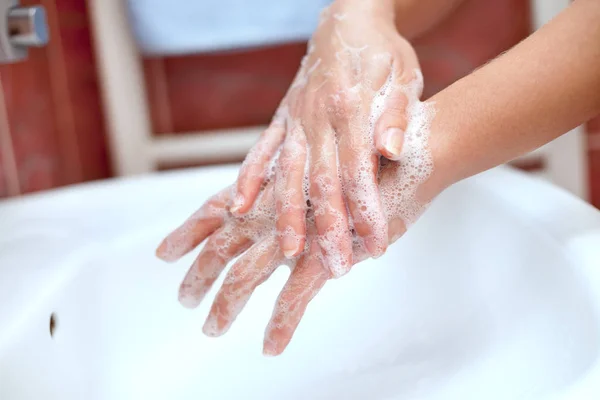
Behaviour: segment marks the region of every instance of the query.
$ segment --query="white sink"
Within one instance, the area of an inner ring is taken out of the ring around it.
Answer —
[[[257,292],[228,334],[218,339],[204,337],[201,330],[210,302],[191,312],[177,304],[177,287],[192,260],[191,256],[172,266],[154,259],[154,250],[162,236],[184,219],[211,194],[235,179],[237,167],[188,171],[82,186],[0,204],[0,400],[258,399],[417,399],[421,400],[600,399],[600,212],[556,188],[508,169],[497,169],[456,185],[441,196],[412,230],[380,259],[362,263],[345,278],[329,282],[313,302],[285,354],[271,359],[261,355],[262,336],[278,291],[288,274],[283,268]],[[53,336],[49,329],[51,314],[55,322]]]

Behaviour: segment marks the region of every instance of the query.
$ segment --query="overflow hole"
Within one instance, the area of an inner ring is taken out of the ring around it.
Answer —
[[[53,337],[57,326],[57,317],[55,313],[52,313],[50,316],[49,328],[50,336]]]

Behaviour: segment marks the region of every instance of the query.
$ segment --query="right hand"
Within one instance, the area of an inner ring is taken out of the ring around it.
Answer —
[[[254,207],[244,216],[234,216],[228,211],[233,202],[234,187],[229,187],[209,200],[182,225],[165,238],[157,250],[157,256],[166,261],[175,261],[193,249],[208,238],[207,242],[189,270],[180,287],[179,299],[184,306],[194,308],[199,304],[228,263],[234,258],[241,255],[229,271],[217,295],[203,329],[206,335],[219,336],[225,333],[242,310],[257,286],[268,279],[280,264],[288,264],[292,271],[276,302],[275,309],[265,335],[263,351],[269,355],[279,355],[290,341],[309,303],[332,276],[326,267],[323,249],[319,245],[314,218],[308,214],[308,227],[307,246],[303,253],[291,260],[286,258],[277,243],[275,194],[274,185],[271,181],[258,195]],[[415,219],[423,210],[425,206],[437,193],[435,188],[426,184],[407,190],[399,184],[407,166],[390,162],[382,167],[378,184],[389,229],[386,244],[397,240],[406,230],[407,215],[405,210],[413,210]],[[369,253],[360,240],[353,240],[353,262],[357,263],[369,257]],[[406,164],[415,164],[409,159]]]

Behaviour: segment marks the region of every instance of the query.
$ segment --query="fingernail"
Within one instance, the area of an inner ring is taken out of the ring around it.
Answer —
[[[218,322],[216,317],[211,314],[210,314],[206,320],[202,330],[205,335],[211,337],[217,337],[221,335],[222,333],[218,326]]]
[[[155,255],[163,261],[170,263],[174,262],[180,259],[182,253],[185,248],[181,241],[174,241],[169,238],[163,240],[156,250]]]
[[[375,259],[379,258],[384,253],[384,249],[383,249],[378,245],[376,240],[373,238],[366,238],[364,242],[367,249],[371,256]]]
[[[346,265],[343,265],[337,261],[333,262],[329,261],[331,262],[328,263],[330,271],[333,277],[333,278],[337,279],[347,274],[350,270]]]
[[[298,250],[298,240],[291,236],[287,235],[283,237],[282,242],[282,250],[285,256],[285,257],[289,259],[294,257],[296,254]]]
[[[277,350],[277,346],[275,344],[271,343],[265,343],[263,347],[263,355],[269,357],[274,357],[279,355],[280,354]]]
[[[374,256],[377,251],[377,247],[372,238],[365,238],[364,241],[366,247],[371,256]]]
[[[198,282],[193,284],[189,284],[189,277],[186,277],[182,283],[179,290],[179,295],[178,297],[180,304],[186,308],[192,309],[197,307],[202,301],[206,294],[210,288],[210,285],[206,285],[206,283]]]
[[[173,258],[169,249],[170,248],[168,240],[165,239],[160,243],[155,252],[155,255],[161,260],[169,262]]]
[[[383,146],[388,153],[387,158],[394,160],[398,159],[401,153],[404,137],[404,133],[401,129],[397,128],[389,128],[383,133],[382,142]]]
[[[197,307],[201,302],[202,299],[192,295],[185,293],[180,293],[179,297],[179,301],[182,306],[189,309],[193,309]]]
[[[236,213],[244,204],[245,200],[244,196],[240,193],[239,193],[237,194],[236,194],[235,198],[231,207],[230,210],[232,213]]]

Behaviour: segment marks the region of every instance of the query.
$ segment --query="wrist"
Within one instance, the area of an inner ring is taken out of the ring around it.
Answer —
[[[332,4],[330,9],[332,13],[361,19],[368,18],[372,18],[383,23],[389,23],[394,24],[395,18],[395,0],[335,0]]]
[[[455,136],[453,133],[455,125],[452,124],[451,119],[445,114],[443,109],[438,109],[438,105],[433,102],[429,102],[431,106],[435,109],[435,114],[429,128],[429,135],[427,143],[427,148],[430,153],[433,164],[433,170],[427,180],[421,184],[417,192],[419,200],[427,204],[448,187],[459,181],[465,177],[466,172],[460,169],[466,164],[456,159],[457,155],[455,151],[455,147],[451,142]]]

